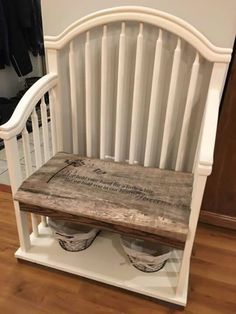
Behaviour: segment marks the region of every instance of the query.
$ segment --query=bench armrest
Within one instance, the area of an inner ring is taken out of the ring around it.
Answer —
[[[209,176],[212,170],[214,151],[215,142],[217,127],[218,118],[220,102],[220,94],[218,90],[214,89],[210,90],[207,98],[206,108],[203,121],[203,125],[200,140],[199,154],[198,158],[197,171]]]
[[[31,114],[34,108],[38,102],[43,96],[47,92],[57,84],[58,78],[57,74],[47,74],[41,78],[26,92],[17,105],[10,119],[4,124],[0,126],[0,138],[7,139],[11,138],[19,134],[25,126],[27,120]]]

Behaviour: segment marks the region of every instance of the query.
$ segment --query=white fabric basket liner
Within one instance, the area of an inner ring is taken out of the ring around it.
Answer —
[[[127,248],[127,247],[123,245],[124,251],[125,251],[127,255],[134,257],[132,258],[137,258],[137,259],[146,263],[159,264],[163,263],[164,262],[171,257],[172,253],[173,252],[169,252],[158,256],[153,256],[146,253],[137,251],[133,249]]]
[[[65,241],[81,241],[88,240],[95,237],[99,231],[98,229],[94,228],[93,228],[79,224],[72,223],[63,221],[57,221],[50,219],[49,220],[49,225],[53,231],[55,238]]]
[[[166,260],[170,258],[172,254],[172,250],[170,248],[169,251],[170,252],[162,253],[163,250],[161,245],[158,249],[158,243],[156,250],[149,250],[147,249],[145,253],[145,245],[146,244],[142,245],[144,246],[135,244],[135,239],[131,240],[122,239],[121,237],[121,243],[124,250],[126,254],[133,258],[137,259],[137,262],[145,264],[148,263],[158,265],[165,262]],[[131,243],[128,243],[129,247],[127,245],[127,241]],[[143,250],[144,250],[144,251],[140,251]]]

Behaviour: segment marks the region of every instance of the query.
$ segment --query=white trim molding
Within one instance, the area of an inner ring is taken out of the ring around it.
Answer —
[[[185,40],[198,50],[201,55],[211,62],[229,62],[231,57],[232,49],[219,47],[214,45],[194,27],[185,21],[179,18],[167,13],[153,9],[139,6],[123,6],[99,11],[80,19],[65,29],[62,33],[57,36],[45,36],[45,45],[46,49],[54,49],[59,50],[69,43],[74,38],[78,35],[87,31],[97,26],[115,22],[134,21],[150,24],[157,26],[176,35]]]

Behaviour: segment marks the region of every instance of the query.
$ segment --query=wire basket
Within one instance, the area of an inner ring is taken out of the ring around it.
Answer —
[[[58,220],[49,218],[49,225],[51,228],[53,235],[58,241],[60,245],[64,250],[72,252],[76,252],[84,250],[90,246],[96,237],[100,230],[83,225],[62,220]]]
[[[133,266],[139,270],[148,273],[155,272],[162,269],[165,265],[166,261],[170,258],[172,253],[172,249],[166,246],[165,246],[147,241],[128,237],[124,236],[121,236],[121,242],[122,246],[130,261]]]

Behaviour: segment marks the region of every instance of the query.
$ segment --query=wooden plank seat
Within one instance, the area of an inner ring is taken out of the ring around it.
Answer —
[[[193,177],[191,173],[178,172],[112,162],[81,157],[77,155],[64,153],[58,153],[38,170],[22,183],[15,196],[15,200],[19,201],[21,210],[41,215],[59,218],[91,225],[123,234],[159,242],[178,248],[183,248],[187,236],[189,219]]]

